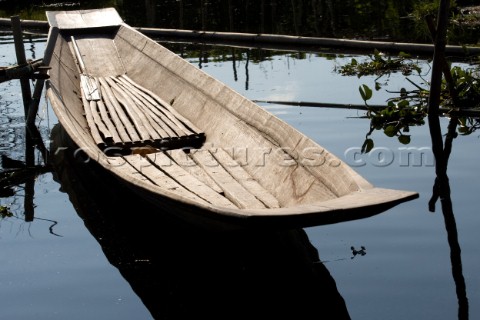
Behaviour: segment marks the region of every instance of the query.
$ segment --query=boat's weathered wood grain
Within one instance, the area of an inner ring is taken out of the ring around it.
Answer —
[[[296,148],[294,144],[302,139],[289,138],[284,141],[277,139],[280,134],[271,135],[275,126],[280,131],[287,131],[297,137],[301,134],[296,131],[291,132],[282,128],[283,124],[278,120],[272,121],[273,116],[252,103],[202,71],[189,66],[187,62],[152,41],[145,39],[122,27],[118,32],[116,37],[119,53],[138,63],[134,68],[130,65],[126,66],[128,76],[147,89],[162,93],[162,100],[167,101],[174,100],[175,109],[205,132],[208,141],[214,142],[216,146],[228,148],[246,148],[250,150],[249,161],[244,169],[279,200],[282,207],[308,203],[318,200],[327,200],[337,196],[304,167],[296,164],[284,165],[284,159],[288,151]],[[141,66],[151,65],[153,60],[158,64],[154,72]],[[135,50],[135,46],[143,48],[141,52]],[[266,158],[266,165],[258,165]],[[267,157],[263,150],[269,150]]]
[[[143,113],[139,111],[135,103],[128,95],[124,93],[122,89],[117,86],[111,79],[107,78],[102,78],[107,82],[115,96],[119,104],[131,120],[134,127],[141,137],[143,141],[152,139],[151,138],[150,128],[153,132],[154,130],[150,126],[148,121]]]
[[[173,137],[176,137],[176,133],[156,114],[152,112],[152,108],[149,107],[147,102],[139,97],[132,94],[131,98],[136,102],[138,107],[143,111],[150,120],[151,125],[157,133],[159,137],[158,139],[165,139]]]
[[[126,88],[122,83],[117,81],[117,78],[111,78],[116,81],[117,85],[127,94],[128,94],[130,99],[135,103],[139,111],[144,113],[147,120],[152,129],[149,133],[153,139],[158,140],[168,138],[175,135],[172,131],[168,128],[171,133],[170,136],[164,128],[164,127],[168,127],[164,122],[146,106],[146,101],[133,93]]]
[[[98,108],[100,112],[100,116],[108,129],[109,132],[111,133],[113,142],[118,145],[123,143],[122,139],[121,139],[116,127],[111,120],[104,102],[100,100],[98,101],[97,102]]]
[[[191,122],[187,119],[186,119],[179,113],[168,103],[153,92],[141,86],[137,83],[136,83],[126,75],[121,76],[142,91],[146,93],[155,99],[160,105],[161,106],[167,109],[174,117],[170,119],[175,122],[177,118],[178,119],[182,119],[182,122],[192,130],[196,133],[199,134],[203,131],[198,128]]]
[[[99,91],[97,82],[92,77],[81,74],[80,77],[80,81],[82,89],[84,92],[86,96],[87,100],[100,100],[100,91]]]
[[[131,98],[137,100],[139,106],[145,113],[154,118],[153,120],[159,124],[163,130],[168,134],[167,137],[175,137],[184,135],[186,132],[181,130],[181,127],[176,126],[164,113],[160,112],[159,108],[156,105],[155,101],[149,97],[143,94],[128,82],[127,82],[120,77],[115,78],[115,79],[119,86],[123,88],[127,92],[130,94]]]
[[[214,205],[229,208],[237,208],[234,204],[226,198],[218,193],[202,182],[171,160],[168,156],[161,152],[146,155],[151,162],[158,166],[171,177],[188,190]]]
[[[111,101],[106,89],[102,86],[100,86],[100,89],[106,106],[108,110],[108,114],[104,115],[110,118],[113,122],[116,130],[123,143],[127,143],[131,142],[131,140],[126,130],[124,125],[119,116],[117,112],[113,102]]]
[[[267,207],[246,189],[225,170],[207,150],[199,150],[191,153],[192,157],[197,164],[210,175],[210,176],[220,187],[224,192],[225,196],[239,207],[243,209],[258,209]]]
[[[105,144],[99,130],[96,125],[91,109],[90,104],[85,95],[83,91],[82,89],[82,100],[86,118],[89,127],[93,138],[95,142],[98,146],[104,146]]]
[[[272,195],[241,167],[239,163],[232,159],[228,153],[222,148],[217,148],[211,151],[211,153],[214,157],[230,175],[236,179],[246,189],[269,208],[279,208],[280,206],[277,199]]]
[[[156,167],[145,158],[139,155],[132,155],[123,157],[124,160],[133,167],[141,174],[147,179],[151,181],[154,184],[178,195],[202,204],[208,205],[209,203],[195,194],[186,189],[181,185],[162,171]]]
[[[112,139],[113,135],[111,134],[109,129],[107,128],[102,119],[99,113],[98,107],[97,105],[97,101],[93,100],[92,99],[89,103],[90,111],[93,117],[93,119],[95,123],[99,130],[102,134],[105,142]]]
[[[198,166],[196,162],[191,159],[189,155],[180,149],[175,150],[169,150],[168,153],[171,157],[176,163],[198,179],[207,185],[218,193],[223,193],[223,191],[213,179],[199,166]]]
[[[102,94],[108,107],[109,104],[115,111],[121,121],[122,125],[128,133],[129,138],[129,142],[133,142],[141,140],[139,136],[127,115],[116,98],[109,85],[105,80],[105,79],[100,77],[99,80],[101,86]]]
[[[70,29],[95,28],[117,26],[123,22],[122,18],[118,14],[114,8],[106,8],[102,9],[87,10],[55,11],[47,11],[46,13],[48,20],[50,26],[54,26],[60,29]]]
[[[86,74],[96,77],[102,76],[117,75],[124,73],[123,63],[118,54],[115,44],[110,35],[95,34],[97,35],[77,35],[71,38],[77,48],[81,57],[83,63],[83,67],[82,71]]]
[[[142,102],[142,105],[147,113],[158,123],[165,132],[167,132],[169,137],[174,137],[185,134],[191,134],[191,132],[183,130],[181,123],[178,127],[182,129],[182,131],[175,132],[171,129],[176,127],[172,120],[156,106],[156,102],[150,97],[139,90],[130,83],[120,77],[121,78],[117,78],[120,82],[122,86],[134,96]]]

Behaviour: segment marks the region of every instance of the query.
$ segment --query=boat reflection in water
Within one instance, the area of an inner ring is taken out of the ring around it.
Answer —
[[[74,148],[63,149],[70,143],[63,128],[58,125],[53,129],[51,147],[56,177],[88,229],[99,243],[109,262],[117,268],[154,317],[160,319],[198,318],[204,316],[210,319],[218,318],[227,319],[264,316],[269,318],[291,316],[297,319],[307,318],[350,319],[344,300],[338,291],[334,280],[324,265],[320,262],[318,252],[311,244],[303,229],[273,232],[251,231],[217,232],[196,227],[173,219],[173,215],[163,214],[118,183],[103,170],[96,170],[94,161],[84,164],[74,158]]]

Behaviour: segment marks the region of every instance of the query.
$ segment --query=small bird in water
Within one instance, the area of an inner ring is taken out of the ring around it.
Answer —
[[[363,246],[362,245],[360,250],[356,250],[353,246],[351,248],[353,256],[350,258],[353,259],[356,255],[360,255],[362,256],[366,255],[366,248]]]

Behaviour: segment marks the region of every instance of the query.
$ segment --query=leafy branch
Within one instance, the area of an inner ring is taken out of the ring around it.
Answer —
[[[374,108],[369,106],[368,101],[374,96],[371,88],[364,84],[359,87],[360,95],[368,110],[367,117],[371,120],[370,129],[362,146],[362,153],[368,153],[373,149],[374,143],[370,136],[376,130],[381,130],[389,137],[397,137],[400,143],[407,144],[411,142],[410,127],[423,125],[425,116],[427,115],[429,90],[421,87],[406,76],[406,80],[414,86],[413,90],[407,90],[403,88],[399,91],[386,91],[396,95],[388,100],[385,108]],[[443,110],[457,111],[474,110],[480,109],[480,68],[462,68],[458,66],[453,66],[450,71],[451,75],[448,82],[442,79],[440,106]],[[376,50],[370,57],[370,61],[360,63],[354,59],[348,64],[339,69],[341,74],[352,76],[378,75],[380,77],[387,74],[400,71],[403,75],[408,76],[414,71],[421,73],[421,68],[416,64],[410,61],[409,55],[401,54],[399,58],[386,57]],[[480,128],[480,120],[467,117],[459,117],[458,132],[462,135],[468,135]],[[375,90],[381,89],[379,83],[375,80]]]

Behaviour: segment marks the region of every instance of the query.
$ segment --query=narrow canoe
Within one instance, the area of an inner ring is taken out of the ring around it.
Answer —
[[[76,211],[88,230],[99,244],[108,261],[117,269],[151,313],[153,319],[247,319],[252,318],[283,319],[287,313],[296,319],[325,318],[339,320],[350,319],[347,307],[334,279],[321,259],[321,254],[312,244],[304,229],[284,230],[244,229],[233,232],[222,232],[194,227],[167,214],[161,214],[162,210],[150,204],[120,183],[114,190],[109,186],[116,183],[115,178],[103,170],[91,170],[95,163],[84,164],[76,162],[72,154],[57,153],[52,160],[55,170],[54,178],[61,184],[61,191],[66,192]],[[62,127],[57,124],[52,129],[51,148],[64,147],[69,141]],[[114,203],[109,200],[118,197],[130,200]],[[152,213],[156,214],[154,218],[144,219]]]
[[[213,226],[295,228],[333,223],[371,216],[385,211],[398,204],[419,197],[416,192],[378,188],[373,186],[337,157],[295,129],[254,103],[159,44],[124,23],[114,8],[95,10],[67,11],[47,11],[50,29],[47,47],[54,47],[51,57],[47,95],[59,121],[76,147],[73,151],[97,163],[148,201],[185,220]]]

